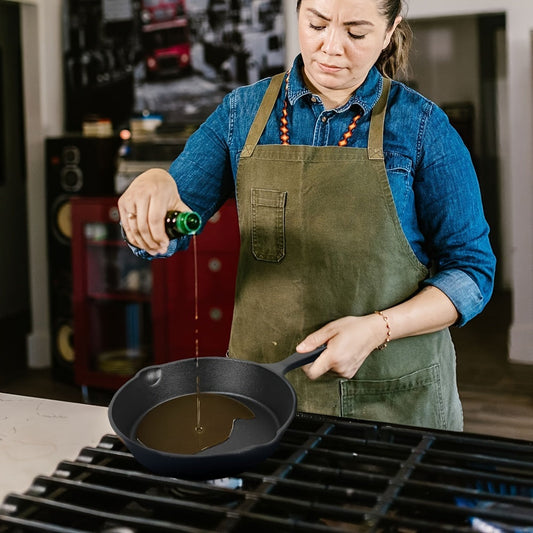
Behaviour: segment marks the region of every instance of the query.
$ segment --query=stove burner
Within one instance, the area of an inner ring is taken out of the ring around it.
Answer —
[[[522,441],[440,431],[427,430],[299,413],[286,432],[277,451],[253,470],[242,472],[240,477],[202,482],[154,475],[140,466],[114,435],[104,436],[96,448],[85,447],[75,461],[62,461],[52,476],[38,476],[25,494],[9,494],[0,507],[0,533],[32,531],[134,533],[177,531],[184,532],[222,531],[239,533],[304,532],[459,532],[482,531],[531,533],[533,524],[533,443]]]

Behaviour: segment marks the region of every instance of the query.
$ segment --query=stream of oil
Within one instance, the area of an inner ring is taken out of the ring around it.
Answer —
[[[251,419],[255,418],[253,411],[239,401],[227,395],[211,393],[202,393],[200,387],[199,363],[198,294],[198,260],[196,236],[192,238],[193,249],[194,273],[195,364],[196,374],[195,380],[196,390],[194,394],[190,394],[171,399],[150,410],[141,420],[137,428],[137,439],[143,444],[153,449],[165,452],[179,454],[194,454],[211,447],[222,443],[230,437],[236,419]]]
[[[200,388],[199,363],[199,333],[198,322],[199,318],[198,307],[199,296],[198,285],[198,259],[196,235],[193,235],[192,239],[193,243],[194,280],[194,299],[195,305],[194,310],[195,332],[194,331],[195,345],[196,388],[196,422],[195,431],[200,434],[205,430],[202,425],[201,408]]]

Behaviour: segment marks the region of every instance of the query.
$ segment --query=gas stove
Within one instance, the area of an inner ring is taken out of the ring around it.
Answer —
[[[115,435],[104,435],[96,447],[84,447],[75,461],[61,461],[52,476],[37,476],[27,492],[8,494],[0,508],[0,532],[91,532],[124,533],[159,532],[327,532],[423,532],[452,531],[533,532],[533,442],[365,422],[313,414],[298,413],[273,455],[253,469],[241,473],[239,477],[199,482],[154,475],[141,467]]]

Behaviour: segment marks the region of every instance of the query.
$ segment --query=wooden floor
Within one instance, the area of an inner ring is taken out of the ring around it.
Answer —
[[[495,295],[483,313],[474,319],[463,328],[453,328],[452,332],[457,352],[457,371],[460,393],[463,404],[465,423],[465,431],[523,439],[533,441],[533,365],[510,364],[508,360],[508,333],[510,324],[511,308],[510,294]]]
[[[533,398],[532,394],[492,393],[484,391],[469,390],[468,388],[461,393],[463,404],[465,420],[465,431],[469,432],[496,435],[510,438],[525,439],[533,442]]]
[[[523,439],[533,442],[533,365],[510,364],[507,359],[507,339],[510,320],[510,296],[504,293],[495,295],[483,313],[463,328],[453,328],[452,333],[457,353],[457,373],[460,393],[463,403],[465,423],[465,431],[511,438]],[[44,397],[61,400],[79,402],[84,402],[80,388],[70,383],[65,383],[54,379],[49,369],[20,372],[11,378],[0,379],[0,391],[9,393]],[[91,403],[106,405],[112,395],[105,391],[91,391],[89,399]]]

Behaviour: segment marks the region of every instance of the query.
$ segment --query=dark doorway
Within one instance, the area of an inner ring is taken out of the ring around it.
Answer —
[[[28,279],[28,251],[26,197],[26,182],[21,45],[20,25],[21,13],[20,4],[0,0],[0,248],[3,252],[3,259],[0,263],[0,334],[2,338],[2,349],[0,355],[0,384],[11,376],[24,370],[26,366],[26,339],[30,326],[30,313]]]
[[[479,15],[478,21],[480,96],[480,154],[478,171],[485,210],[486,217],[491,228],[491,240],[494,251],[499,260],[502,256],[502,240],[500,200],[501,196],[500,178],[501,153],[500,155],[498,134],[500,130],[498,112],[498,83],[505,75],[505,59],[502,59],[505,43],[504,39],[506,22],[504,14]],[[502,289],[502,269],[497,269],[496,289]]]

